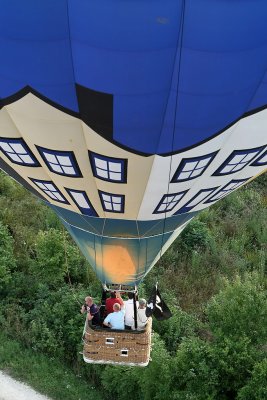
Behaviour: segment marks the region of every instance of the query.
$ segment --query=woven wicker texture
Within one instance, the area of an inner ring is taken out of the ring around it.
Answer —
[[[114,331],[110,329],[94,329],[88,324],[86,324],[86,329],[84,335],[84,345],[83,354],[85,362],[108,363],[121,363],[125,365],[147,365],[149,361],[151,344],[151,337],[152,321],[150,317],[144,331],[137,331],[133,332],[125,330],[121,331]]]

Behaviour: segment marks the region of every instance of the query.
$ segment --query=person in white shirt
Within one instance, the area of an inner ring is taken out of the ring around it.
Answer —
[[[137,310],[137,330],[141,330],[145,329],[145,327],[147,323],[148,318],[146,315],[146,305],[147,303],[145,299],[140,299],[139,302],[139,306]]]
[[[125,329],[129,330],[134,329],[134,293],[129,292],[128,295],[128,300],[124,302],[125,310]],[[138,301],[136,301],[136,307],[140,306],[139,305]]]
[[[113,329],[124,330],[124,323],[125,309],[123,305],[122,306],[118,303],[113,304],[113,308],[114,312],[109,314],[108,315],[103,322],[103,325]]]

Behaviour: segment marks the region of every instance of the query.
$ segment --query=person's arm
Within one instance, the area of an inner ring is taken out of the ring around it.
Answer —
[[[112,328],[112,324],[111,326],[109,315],[108,315],[103,322],[103,326],[104,325],[108,327]]]
[[[87,319],[90,321],[93,319],[94,315],[92,315],[89,311],[87,314]]]
[[[86,311],[85,306],[84,304],[83,304],[80,311],[82,314]]]
[[[106,299],[105,304],[105,308],[107,312],[109,308],[109,306],[110,298]]]
[[[116,298],[118,302],[121,306],[121,308],[124,308],[124,302],[119,291],[116,291]]]

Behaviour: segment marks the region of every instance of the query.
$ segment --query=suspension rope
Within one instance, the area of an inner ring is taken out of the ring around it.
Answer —
[[[101,258],[102,258],[101,262],[101,266],[102,274],[101,272],[102,277],[101,282],[102,280],[102,286],[103,284],[103,236],[105,235],[103,235],[105,228],[106,220],[106,216],[105,216],[102,229],[100,240],[101,252]],[[96,248],[95,250],[95,257],[96,255]],[[105,283],[106,285],[106,282]]]
[[[172,164],[173,154],[172,156],[174,145],[175,129],[176,123],[178,103],[179,91],[180,78],[181,68],[182,48],[183,42],[184,24],[185,14],[185,0],[183,0],[182,5],[181,16],[181,20],[180,25],[179,34],[176,47],[176,53],[174,62],[174,66],[172,80],[173,80],[175,72],[175,67],[177,56],[178,50],[179,48],[179,57],[177,75],[176,92],[175,105],[173,125],[172,135],[172,139],[171,154],[169,167],[168,182],[167,195],[169,195]],[[166,225],[167,209],[164,214],[163,228],[161,241],[161,245],[159,257],[159,264],[162,265],[162,261],[161,256],[162,258],[163,244]],[[165,118],[166,113],[166,109],[164,117]],[[162,123],[164,124],[164,118]],[[157,276],[158,279],[158,273]]]
[[[138,247],[139,245],[138,254],[138,263],[137,276],[139,280],[140,274],[140,260],[141,244],[141,240],[139,228],[138,224],[138,220],[137,219],[135,220],[136,224],[138,239]],[[135,285],[136,287],[136,283],[135,281]]]

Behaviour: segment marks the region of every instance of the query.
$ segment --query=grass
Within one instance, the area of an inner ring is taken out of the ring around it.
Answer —
[[[84,399],[88,400],[92,399],[97,400],[103,399],[97,390],[86,383],[82,378],[78,376],[71,370],[58,361],[33,351],[33,350],[24,348],[17,342],[9,338],[0,332],[0,369],[16,379],[18,379],[29,385],[37,391],[55,400],[75,400]]]

